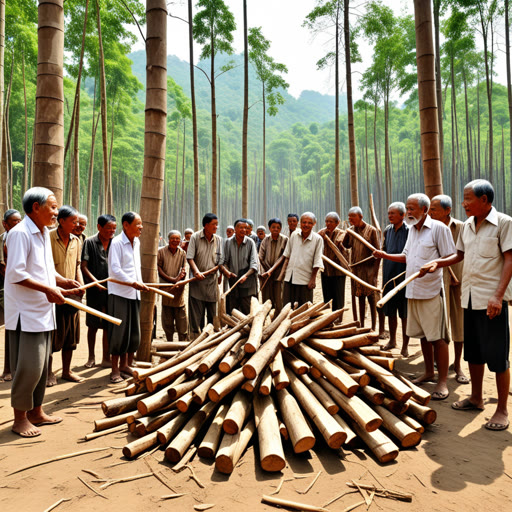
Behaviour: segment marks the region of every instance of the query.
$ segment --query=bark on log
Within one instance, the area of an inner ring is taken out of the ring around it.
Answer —
[[[305,339],[305,343],[316,350],[323,352],[334,357],[337,357],[339,351],[343,349],[343,339],[332,339],[310,338]]]
[[[286,365],[290,368],[298,375],[303,375],[309,373],[310,367],[307,363],[296,357],[294,354],[287,350],[281,351],[284,360]]]
[[[224,432],[231,435],[237,434],[242,427],[244,422],[248,415],[251,408],[251,397],[245,390],[239,390],[235,395],[222,425]]]
[[[329,413],[329,414],[334,415],[338,413],[339,407],[331,396],[316,382],[307,375],[301,375],[300,378],[302,381],[315,396]]]
[[[412,397],[419,403],[422,405],[427,406],[431,399],[431,395],[429,392],[418,386],[400,374],[395,375],[405,384],[410,387],[413,391]]]
[[[273,377],[273,381],[274,387],[278,390],[283,389],[289,386],[289,380],[285,368],[281,350],[278,350],[270,366]]]
[[[272,387],[272,377],[271,372],[269,367],[267,367],[263,374],[259,388],[259,393],[262,395],[269,395],[271,391]]]
[[[216,470],[224,474],[231,474],[238,461],[249,443],[256,429],[255,422],[251,419],[238,434],[232,435],[224,434],[215,460],[215,466]]]
[[[422,405],[411,399],[407,401],[408,406],[409,406],[407,411],[408,415],[425,424],[431,424],[435,422],[437,418],[437,412],[433,409]]]
[[[157,432],[153,432],[128,444],[124,446],[122,450],[123,454],[126,458],[131,459],[135,457],[139,454],[148,449],[158,444],[158,437]]]
[[[229,404],[221,404],[204,438],[198,448],[198,456],[205,458],[214,458],[223,433],[222,425],[229,408]]]
[[[165,444],[169,442],[182,428],[185,423],[191,418],[191,412],[185,414],[181,413],[166,424],[157,430],[159,444]]]
[[[368,400],[375,405],[383,405],[385,397],[385,393],[379,389],[367,385],[360,390],[363,396]]]
[[[252,322],[251,330],[247,341],[244,347],[245,352],[251,354],[256,352],[260,346],[262,340],[263,332],[263,325],[268,314],[272,308],[272,303],[269,298],[263,305],[255,316]]]
[[[209,391],[211,387],[221,379],[223,378],[223,374],[220,371],[215,373],[209,377],[203,382],[196,387],[196,388],[192,390],[194,402],[202,406],[206,400]]]
[[[222,373],[226,374],[230,372],[244,357],[245,353],[244,346],[247,340],[246,338],[242,338],[234,345],[224,357],[219,364],[219,369]]]
[[[344,309],[340,309],[329,314],[321,317],[319,319],[315,320],[306,326],[281,341],[285,347],[290,347],[295,345],[301,341],[312,336],[314,334],[319,330],[325,327],[333,322],[343,314]]]
[[[106,401],[101,404],[102,410],[106,417],[116,416],[125,412],[131,411],[137,409],[137,405],[138,401],[150,395],[148,392],[143,394],[134,395],[129,397],[115,398]]]
[[[209,389],[208,393],[208,397],[214,402],[219,402],[222,398],[242,384],[245,378],[242,372],[242,368],[240,368],[235,371],[229,375],[225,377],[216,383]]]

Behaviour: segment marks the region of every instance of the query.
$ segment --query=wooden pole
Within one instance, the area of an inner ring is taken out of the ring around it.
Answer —
[[[357,434],[374,454],[380,463],[386,463],[396,459],[399,452],[398,448],[384,433],[379,430],[369,432],[360,427],[355,421],[353,425],[354,430]]]
[[[235,371],[229,375],[225,377],[216,383],[209,389],[208,393],[208,397],[214,402],[219,402],[222,398],[242,384],[245,378],[242,372],[242,368],[240,368]]]
[[[251,330],[247,341],[244,347],[245,353],[254,353],[259,347],[261,343],[263,335],[263,325],[266,317],[270,311],[272,307],[272,302],[268,299],[263,305],[254,318],[252,322]]]
[[[415,446],[421,442],[421,434],[402,421],[385,407],[381,406],[376,406],[376,412],[383,418],[383,427],[395,437],[401,444],[402,448],[409,448]]]
[[[329,264],[346,275],[360,284],[365,287],[374,291],[381,292],[380,288],[378,288],[366,282],[358,277],[354,274],[345,269],[327,257],[322,254],[322,259]]]
[[[135,395],[129,397],[115,398],[105,401],[101,404],[102,412],[108,417],[116,416],[119,414],[126,412],[131,411],[136,409],[138,401],[149,396],[149,392],[148,393]]]
[[[233,472],[234,468],[250,441],[256,429],[255,422],[251,419],[239,433],[234,435],[224,434],[215,459],[215,466],[216,470],[224,474],[230,474]]]
[[[185,424],[191,417],[191,413],[180,413],[180,414],[164,425],[157,430],[158,438],[159,443],[163,445],[169,442],[182,428]]]
[[[406,279],[400,283],[391,290],[381,299],[377,303],[377,307],[380,308],[399,292],[402,289],[415,279],[419,277],[420,273],[419,271],[410,276]]]
[[[229,404],[221,404],[218,409],[216,415],[211,424],[206,434],[198,448],[198,453],[200,457],[207,458],[214,458],[222,436],[223,431],[222,426],[224,419],[229,409]]]
[[[120,325],[123,321],[112,316],[108,315],[86,305],[74,300],[65,297],[64,300],[65,303],[74,307],[80,310],[107,321],[116,325]]]
[[[224,432],[231,435],[236,434],[241,430],[242,426],[250,411],[252,406],[250,396],[245,390],[239,390],[235,395],[222,425]]]

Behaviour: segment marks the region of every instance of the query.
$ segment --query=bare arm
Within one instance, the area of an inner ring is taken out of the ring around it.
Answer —
[[[512,249],[503,253],[504,259],[504,263],[498,286],[493,296],[489,299],[487,309],[487,314],[491,320],[492,319],[501,314],[503,298],[510,280],[512,277]]]
[[[390,254],[386,252],[377,250],[373,252],[373,256],[378,259],[387,259],[387,260],[396,262],[401,263],[406,263],[406,258],[405,254]]]
[[[420,272],[420,278],[427,273],[431,273],[440,268],[450,266],[460,262],[464,259],[464,252],[459,250],[457,251],[458,252],[444,258],[440,258],[427,263],[421,267]]]
[[[24,280],[17,283],[16,284],[26,287],[33,290],[42,292],[46,294],[48,301],[52,303],[63,304],[65,299],[61,289],[57,287],[51,287],[31,278],[28,278]],[[59,276],[61,280],[65,279]]]
[[[286,259],[285,258],[283,254],[280,258],[278,258],[272,267],[264,273],[262,275],[263,278],[269,277],[283,262]],[[289,259],[287,258],[286,258],[287,261]]]
[[[308,286],[309,289],[314,289],[316,286],[316,282],[317,274],[319,269],[318,267],[314,267],[312,272],[310,280],[307,286]]]

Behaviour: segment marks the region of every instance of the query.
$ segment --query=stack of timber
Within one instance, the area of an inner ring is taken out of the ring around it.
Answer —
[[[267,471],[280,471],[286,465],[283,444],[289,444],[295,453],[306,452],[323,440],[331,449],[352,448],[363,442],[381,463],[393,461],[401,450],[419,445],[425,425],[435,422],[436,412],[427,406],[431,395],[394,371],[394,360],[390,352],[384,352],[376,345],[378,334],[359,327],[358,322],[340,323],[344,310],[332,311],[330,304],[307,304],[294,310],[289,303],[275,318],[269,302],[260,305],[255,299],[248,316],[234,309],[231,315],[222,314],[223,327],[217,331],[209,324],[197,339],[186,344],[156,345],[155,350],[160,356],[160,362],[151,368],[134,370],[133,382],[124,390],[126,396],[105,401],[101,406],[106,417],[95,421],[95,433],[85,437],[91,439],[106,433],[128,430],[136,438],[124,447],[123,455],[131,460],[146,450],[161,448],[170,463],[184,462],[196,450],[200,457],[215,459],[215,468],[222,473],[231,473],[251,441],[257,444],[261,467]],[[162,355],[168,347],[180,350],[167,359]]]

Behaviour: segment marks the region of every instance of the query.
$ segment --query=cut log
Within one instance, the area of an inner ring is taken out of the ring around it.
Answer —
[[[289,380],[287,374],[285,370],[284,363],[281,350],[278,350],[270,366],[273,377],[273,381],[274,387],[278,390],[283,389],[289,386]]]
[[[305,311],[312,306],[312,303],[308,301],[293,311],[291,313],[289,317],[292,320]]]
[[[259,375],[253,379],[249,380],[246,380],[242,385],[242,389],[250,393],[254,392],[254,390],[258,387],[261,380],[262,375]]]
[[[151,348],[157,351],[180,351],[186,348],[191,344],[187,341],[181,342],[162,342],[154,341],[151,346]]]
[[[415,446],[421,442],[421,434],[409,426],[388,410],[382,406],[376,406],[376,412],[383,418],[383,427],[397,439],[403,448],[409,448]]]
[[[224,474],[231,474],[238,461],[249,443],[256,429],[255,422],[251,419],[238,434],[232,435],[224,434],[215,460],[215,466],[216,470]]]
[[[222,425],[225,417],[229,409],[229,404],[221,404],[218,409],[216,414],[204,438],[198,448],[198,453],[200,457],[207,458],[214,458],[223,433]]]
[[[239,390],[235,395],[222,425],[224,432],[232,435],[238,433],[242,427],[244,422],[248,415],[251,408],[251,397],[245,390]]]
[[[387,351],[382,350],[379,346],[362,346],[364,347],[359,347],[358,350],[360,352],[366,356],[370,356],[374,355],[375,356],[394,357],[394,355],[392,351],[391,350]]]
[[[426,406],[430,402],[431,396],[429,392],[418,386],[400,374],[395,375],[405,384],[412,389],[413,393],[412,396],[416,401],[422,405]]]
[[[326,410],[332,415],[338,414],[339,407],[334,400],[318,383],[313,380],[307,375],[301,375],[300,378],[302,381],[315,396]]]
[[[385,397],[385,393],[379,389],[378,389],[368,385],[360,389],[361,394],[368,400],[375,405],[383,405]]]
[[[272,308],[272,303],[269,298],[259,309],[252,322],[251,330],[247,341],[244,347],[245,352],[251,354],[256,352],[260,346],[262,340],[263,332],[263,325],[268,314]]]
[[[423,434],[425,430],[424,426],[419,422],[415,419],[405,414],[403,414],[398,417],[402,420],[402,421],[421,434]]]
[[[154,356],[159,357],[163,359],[170,359],[176,356],[181,352],[177,351],[161,351],[151,350],[151,355]]]
[[[245,353],[244,346],[247,338],[242,338],[234,345],[224,357],[219,364],[219,369],[222,373],[226,374],[230,372],[244,357]]]
[[[206,380],[206,377],[202,376],[197,378],[184,382],[177,384],[176,381],[168,387],[168,393],[171,400],[175,400],[179,398],[190,391],[194,390],[195,388]]]
[[[177,417],[181,412],[175,409],[174,409],[155,416],[150,417],[148,422],[146,426],[146,433],[150,433],[156,431],[173,419]]]
[[[380,430],[369,432],[360,427],[355,421],[352,426],[356,433],[374,454],[377,459],[380,463],[385,463],[393,461],[397,458],[399,451],[398,447]]]
[[[219,371],[215,373],[209,377],[203,382],[196,387],[196,388],[192,390],[194,402],[202,406],[206,400],[209,391],[212,386],[225,376]]]
[[[119,414],[118,416],[104,418],[94,421],[94,431],[97,432],[115,427],[127,422],[128,417],[134,413],[130,411],[123,414]]]
[[[106,417],[116,416],[125,412],[136,410],[138,401],[149,396],[149,392],[128,397],[115,398],[105,401],[101,404],[102,410]]]
[[[190,407],[194,402],[194,399],[193,390],[192,390],[187,393],[181,396],[176,402],[176,408],[183,413],[187,412]]]
[[[370,382],[370,378],[366,371],[367,370],[356,368],[343,361],[339,359],[335,359],[333,362],[347,372],[359,385],[361,387],[367,386]]]
[[[407,401],[408,406],[407,415],[411,416],[422,423],[429,425],[435,422],[437,418],[437,413],[435,410],[417,403],[415,400],[412,399]]]
[[[343,340],[343,348],[346,349],[358,348],[358,347],[371,345],[375,344],[378,340],[378,333],[374,332],[370,332],[368,333],[358,334],[351,336],[345,337]]]
[[[368,359],[369,359],[375,363],[392,372],[394,369],[394,365],[395,359],[381,356],[377,356],[367,355]]]
[[[158,444],[158,437],[157,432],[153,432],[128,444],[124,446],[122,451],[124,456],[129,459],[133,458],[144,451]]]
[[[397,400],[393,400],[387,397],[385,397],[382,405],[388,410],[394,414],[397,415],[403,414],[407,411],[408,407],[408,404]]]
[[[337,357],[339,351],[343,350],[343,343],[342,339],[331,339],[311,338],[307,338],[305,341],[306,344],[310,346],[316,350],[323,352],[334,357]]]
[[[241,385],[245,378],[242,372],[242,368],[239,368],[213,385],[208,392],[208,397],[214,402],[219,402],[222,398],[235,389]]]
[[[293,370],[297,375],[303,375],[309,373],[310,367],[307,363],[296,357],[294,354],[287,350],[281,351],[284,360],[287,366]]]
[[[241,332],[236,332],[218,344],[212,352],[202,359],[201,363],[199,366],[199,370],[203,375],[207,372],[219,361],[225,356],[242,336]]]
[[[282,323],[288,316],[288,314],[292,315],[293,313],[291,303],[287,303],[283,308],[279,314],[273,319],[269,326],[263,329],[262,341],[268,339]]]
[[[333,339],[340,340],[345,337],[357,334],[357,326],[354,325],[349,327],[341,328],[339,327],[335,329],[329,330],[321,330],[316,333],[315,336],[316,339]],[[356,323],[359,324],[359,322]]]
[[[165,387],[157,392],[145,397],[141,399],[137,402],[137,410],[144,416],[145,416],[167,405],[172,401],[168,393],[170,386]]]
[[[357,442],[357,436],[349,425],[339,414],[335,414],[333,417],[347,434],[347,438],[343,444],[349,447],[354,447]]]
[[[271,372],[269,367],[267,367],[263,374],[259,388],[259,393],[262,395],[269,395],[271,391],[272,387],[272,377]]]
[[[258,431],[260,462],[261,468],[265,471],[273,472],[282,470],[286,464],[279,429],[279,425],[276,414],[274,404],[270,396],[265,396],[255,394],[253,399],[253,403],[255,419],[255,424]]]
[[[158,435],[158,440],[160,444],[165,444],[169,442],[182,428],[185,424],[191,417],[191,412],[186,413],[181,413],[156,431]]]

